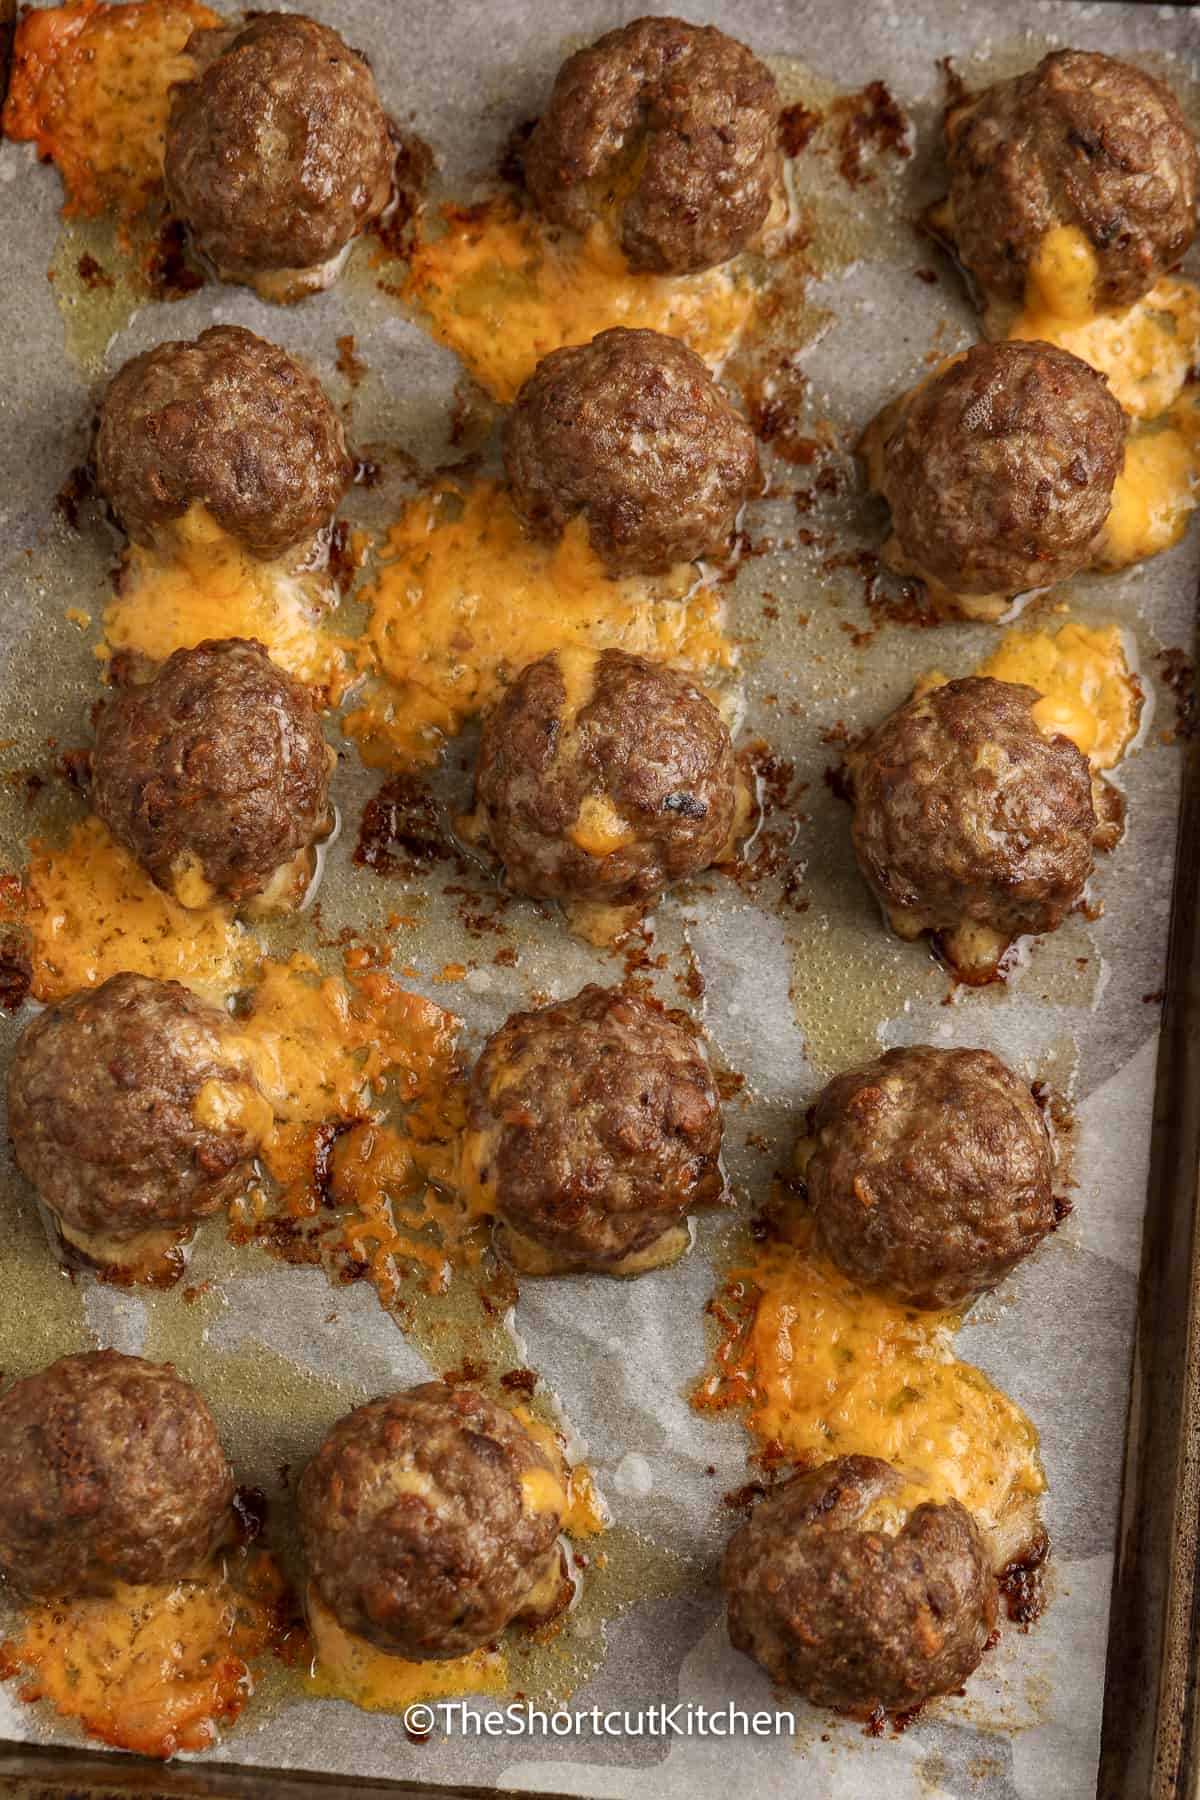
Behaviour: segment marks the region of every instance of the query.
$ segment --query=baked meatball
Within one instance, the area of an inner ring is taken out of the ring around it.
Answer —
[[[568,1002],[512,1016],[487,1044],[472,1074],[463,1157],[464,1186],[496,1214],[498,1248],[530,1275],[590,1271],[632,1275],[672,1260],[686,1248],[688,1210],[718,1203],[724,1190],[719,1162],[723,1118],[712,1074],[691,1033],[652,1000],[590,985]]]
[[[257,641],[225,638],[174,651],[151,681],[119,689],[99,713],[93,757],[92,805],[115,839],[136,858],[153,880],[185,906],[205,906],[217,901],[240,905],[266,893],[283,904],[303,896],[312,875],[312,847],[330,828],[329,779],[335,759],[307,690],[274,663]]]
[[[753,432],[697,355],[682,342],[654,331],[613,328],[585,344],[561,348],[544,357],[519,392],[505,431],[505,465],[515,508],[533,535],[556,542],[572,517],[584,516],[593,548],[613,575],[655,573],[675,563],[724,552],[739,509],[761,482]]]
[[[688,677],[666,666],[616,650],[567,649],[551,654],[523,670],[484,724],[476,772],[476,810],[469,834],[486,838],[504,865],[508,884],[516,893],[601,905],[594,936],[604,923],[629,923],[619,909],[644,910],[672,883],[704,869],[730,851],[738,808],[738,780],[730,733],[713,704]]]
[[[1003,599],[1066,579],[1094,559],[1123,460],[1125,417],[1104,376],[1070,353],[1042,343],[1022,341],[975,345],[909,394],[883,449],[881,489],[891,509],[892,529],[901,565],[951,596],[996,596]]]
[[[69,1240],[100,1261],[122,1262],[122,1252],[147,1232],[183,1233],[239,1193],[250,1177],[254,1153],[269,1121],[268,1107],[252,1077],[230,1051],[233,1023],[224,1011],[201,1000],[180,984],[123,972],[40,1013],[26,1026],[16,1046],[8,1077],[9,1129],[16,1161]]]
[[[127,361],[111,382],[101,406],[95,451],[97,485],[133,541],[152,548],[164,529],[198,504],[258,559],[274,558],[308,539],[332,517],[354,474],[339,418],[319,382],[285,351],[239,326],[211,326],[194,341],[168,341]]]
[[[569,58],[559,71],[546,109],[531,138],[523,160],[527,185],[539,209],[552,222],[584,233],[599,219],[609,222],[633,270],[684,274],[722,263],[743,249],[764,224],[782,177],[778,142],[779,98],[771,71],[744,46],[716,29],[666,17],[640,19],[610,32]]]
[[[977,677],[953,681],[912,700],[883,722],[849,762],[854,794],[853,843],[860,869],[885,908],[891,927],[905,939],[930,931],[961,980],[993,980],[1016,937],[1053,931],[1077,902],[1092,871],[1096,818],[1089,761],[1068,737],[1043,734],[1032,715],[1039,693],[1026,686]]]
[[[803,1176],[820,1246],[844,1274],[867,1287],[880,1288],[904,1304],[920,1308],[960,1309],[999,1283],[1055,1226],[1052,1148],[1044,1117],[1030,1087],[988,1051],[917,1046],[893,1050],[830,1081],[807,1111],[807,1133],[796,1160]]]
[[[1049,53],[1032,72],[994,85],[949,110],[946,125],[953,235],[959,256],[988,296],[1019,301],[1042,238],[1055,227],[1071,226],[1083,231],[1097,258],[1096,301],[1103,306],[1124,306],[1138,299],[1185,253],[1195,234],[1200,168],[1196,143],[1172,92],[1163,82],[1126,63],[1097,52],[1062,50]]]
[[[570,1595],[557,1540],[566,1503],[561,1469],[509,1412],[472,1389],[429,1382],[360,1407],[334,1425],[302,1475],[298,1495],[299,1517],[312,1591],[344,1630],[383,1650],[415,1661],[456,1657],[488,1643],[515,1619],[538,1622],[558,1610]]]
[[[168,202],[222,279],[252,285],[266,300],[293,301],[334,281],[351,240],[386,210],[393,196],[394,152],[389,126],[366,58],[350,48],[333,28],[296,13],[266,12],[229,26],[195,31],[186,48],[196,67],[195,78],[173,87],[165,143],[164,175]]]
[[[721,1567],[731,1643],[761,1664],[775,1681],[820,1705],[859,1714],[908,1711],[934,1696],[956,1691],[976,1668],[987,1645],[997,1616],[997,1589],[980,1532],[970,1513],[957,1501],[918,1504],[901,1523],[896,1503],[905,1485],[890,1464],[868,1456],[847,1456],[795,1476],[766,1497],[729,1541]]]
[[[118,1583],[167,1583],[196,1574],[231,1529],[234,1482],[211,1415],[201,1395],[171,1368],[109,1350],[66,1356],[0,1395],[0,1572],[32,1598],[110,1593]]]

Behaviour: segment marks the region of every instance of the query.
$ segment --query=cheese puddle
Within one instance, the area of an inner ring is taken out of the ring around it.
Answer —
[[[533,213],[510,198],[496,198],[473,207],[443,207],[441,236],[420,238],[413,251],[404,288],[405,297],[425,313],[432,336],[457,354],[482,386],[500,402],[509,403],[542,356],[563,345],[584,343],[614,325],[648,328],[682,339],[713,368],[727,356],[750,321],[755,305],[754,289],[736,263],[685,277],[632,273],[610,232],[599,223],[584,239],[542,225]]]
[[[498,698],[506,682],[529,662],[563,647],[617,648],[677,663],[714,676],[732,668],[736,654],[722,627],[720,602],[714,590],[699,583],[693,566],[685,563],[656,579],[611,579],[588,542],[586,523],[573,519],[556,546],[541,545],[527,536],[501,484],[485,481],[465,490],[449,488],[411,502],[387,536],[378,575],[365,595],[372,612],[359,659],[370,677],[362,701],[345,724],[370,766],[395,767],[436,762],[444,742]]]
[[[1016,628],[1006,633],[990,656],[975,671],[980,675],[1036,688],[1043,696],[1032,709],[1035,721],[1046,734],[1062,734],[1076,743],[1097,770],[1111,769],[1119,763],[1138,731],[1144,695],[1139,681],[1130,669],[1121,628],[1114,625],[1092,626],[1073,619],[1057,628]]]

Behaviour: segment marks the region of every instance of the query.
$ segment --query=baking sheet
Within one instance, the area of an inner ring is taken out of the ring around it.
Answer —
[[[789,1153],[799,1107],[832,1069],[899,1042],[979,1044],[1071,1086],[1077,1129],[1075,1212],[1053,1241],[981,1308],[955,1345],[1026,1409],[1042,1431],[1055,1573],[1053,1606],[1031,1634],[1008,1631],[961,1698],[938,1703],[903,1736],[878,1739],[798,1703],[794,1738],[406,1739],[398,1720],[336,1703],[252,1706],[214,1755],[242,1764],[581,1795],[679,1800],[735,1782],[757,1796],[1082,1796],[1094,1790],[1113,1547],[1156,1048],[1178,786],[1177,751],[1161,741],[1173,709],[1153,662],[1163,646],[1190,646],[1200,533],[1141,570],[1070,584],[1074,615],[1122,623],[1135,641],[1149,700],[1141,747],[1117,773],[1130,802],[1128,835],[1094,880],[1105,916],[1068,922],[1002,992],[963,993],[954,1007],[925,947],[888,940],[850,858],[846,811],[825,785],[830,728],[868,724],[901,700],[919,671],[968,672],[996,637],[990,628],[884,629],[859,649],[847,630],[869,627],[860,577],[794,545],[795,507],[786,499],[752,508],[750,537],[781,546],[749,559],[726,595],[745,650],[746,728],[796,763],[801,912],[715,878],[665,902],[654,921],[660,992],[675,1005],[692,957],[706,981],[700,1012],[718,1061],[746,1076],[747,1093],[728,1108],[727,1159],[747,1213]],[[533,1365],[551,1386],[620,1526],[641,1535],[645,1579],[662,1592],[607,1624],[605,1661],[570,1704],[631,1709],[656,1701],[771,1706],[767,1678],[728,1648],[713,1572],[735,1518],[720,1497],[744,1482],[748,1440],[736,1418],[697,1416],[683,1397],[705,1363],[704,1315],[723,1227],[709,1221],[681,1266],[625,1284],[580,1279],[525,1285],[511,1321],[511,1362]],[[1199,32],[1185,8],[1063,4],[878,6],[710,0],[696,14],[744,38],[792,84],[795,60],[847,89],[883,76],[918,128],[916,156],[857,199],[828,176],[832,202],[891,214],[879,251],[809,294],[837,318],[803,356],[814,416],[830,418],[847,445],[883,401],[914,379],[934,345],[945,354],[977,335],[956,281],[902,223],[936,192],[937,59],[952,52],[966,77],[1027,66],[1057,42],[1147,55],[1195,112]],[[46,760],[46,738],[80,744],[98,680],[89,642],[61,617],[69,604],[99,613],[112,543],[54,522],[53,497],[83,448],[96,375],[64,357],[64,320],[46,275],[59,231],[60,184],[24,147],[0,146],[6,229],[0,241],[0,622],[8,663],[0,721],[7,770]],[[211,1396],[242,1479],[275,1487],[280,1462],[298,1467],[331,1420],[362,1397],[422,1378],[428,1363],[384,1314],[367,1283],[331,1292],[322,1273],[227,1249],[214,1225],[202,1232],[188,1279],[220,1282],[179,1360]],[[436,8],[376,0],[315,0],[309,8],[370,52],[387,106],[437,149],[445,193],[474,196],[513,124],[535,114],[564,52],[651,6],[457,1]],[[448,411],[458,364],[366,279],[286,311],[211,284],[181,303],[144,309],[103,351],[109,372],[142,347],[222,321],[239,322],[311,358],[350,413],[353,440],[390,439],[429,464],[449,454]],[[419,926],[396,934],[396,962],[418,967],[417,988],[463,1015],[473,1043],[537,991],[566,996],[588,979],[619,979],[620,962],[565,938],[555,917],[513,907],[504,924],[520,964],[501,968],[438,897],[441,879],[392,884],[348,866],[351,828],[331,855],[322,925],[370,927],[392,910],[415,911]],[[70,1294],[25,1233],[6,1228],[0,1307],[28,1309],[27,1369],[92,1339],[131,1351],[179,1341],[178,1294],[142,1296],[82,1284]],[[851,490],[816,515],[846,550],[879,544],[881,511]],[[47,1724],[0,1686],[0,1737],[45,1738]],[[375,784],[345,757],[335,793],[349,827]],[[353,395],[334,367],[335,339],[351,331],[370,373]],[[9,846],[31,828],[22,785],[4,784],[3,841]],[[31,1198],[7,1166],[3,1204],[27,1219]],[[451,988],[431,979],[448,962],[477,965]],[[445,786],[461,794],[466,778],[452,757]],[[937,262],[942,280],[928,287],[913,271]]]

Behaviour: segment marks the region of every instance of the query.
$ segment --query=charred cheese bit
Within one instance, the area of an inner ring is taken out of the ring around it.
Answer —
[[[753,1433],[807,1465],[845,1454],[871,1455],[891,1463],[924,1500],[958,1499],[990,1531],[1002,1530],[1010,1515],[1024,1511],[1045,1488],[1036,1430],[1022,1411],[976,1369],[955,1359],[948,1343],[955,1316],[913,1313],[850,1282],[815,1252],[810,1221],[797,1217],[789,1224],[788,1241],[769,1245],[732,1279],[751,1298],[747,1318],[732,1323],[713,1372],[696,1398],[701,1408],[745,1402]]]
[[[112,1747],[162,1759],[212,1746],[219,1724],[235,1720],[253,1691],[252,1662],[278,1641],[286,1587],[277,1566],[267,1554],[255,1551],[245,1561],[175,1585],[121,1586],[113,1595],[38,1603],[25,1611],[16,1637],[0,1646],[0,1677],[21,1677],[21,1699],[48,1701],[61,1716],[78,1720],[89,1736]]]
[[[194,1121],[199,1128],[223,1133],[233,1131],[240,1132],[251,1144],[262,1144],[270,1138],[274,1124],[274,1113],[268,1101],[247,1081],[235,1083],[211,1079],[202,1084],[193,1102],[192,1112]]]
[[[402,1712],[414,1703],[460,1696],[502,1693],[508,1688],[507,1660],[503,1652],[484,1647],[457,1658],[412,1662],[376,1649],[344,1629],[309,1587],[307,1610],[315,1648],[313,1667],[307,1679],[308,1692],[314,1696],[344,1699],[366,1711]]]
[[[151,548],[129,545],[115,597],[104,613],[104,635],[110,651],[133,651],[159,663],[178,648],[193,647],[206,639],[236,636],[260,640],[274,661],[303,682],[327,689],[332,704],[345,692],[346,674],[343,643],[320,623],[333,598],[328,582],[317,570],[304,568],[295,554],[275,562],[259,562],[222,528],[198,502]]]
[[[56,162],[65,188],[64,216],[91,216],[113,206],[127,218],[137,215],[158,190],[161,180],[170,86],[191,77],[195,65],[182,53],[193,29],[223,23],[217,14],[195,0],[142,0],[137,4],[108,4],[101,0],[72,0],[66,5],[25,10],[15,33],[11,78],[2,118],[4,134],[13,140],[35,142],[40,157]]]
[[[155,886],[133,858],[116,843],[94,815],[76,827],[61,850],[34,844],[26,882],[26,916],[33,972],[32,993],[48,1003],[127,969],[153,978],[178,980],[201,993],[218,1000],[245,985],[259,962],[260,949],[255,939],[243,931],[225,908],[190,911]]]
[[[507,198],[476,206],[443,208],[443,235],[418,241],[410,261],[405,296],[427,314],[433,336],[459,355],[473,375],[497,400],[508,404],[539,361],[557,347],[590,341],[597,333],[614,326],[646,327],[682,339],[713,368],[730,353],[753,313],[756,295],[741,270],[729,265],[683,277],[631,273],[608,224],[596,224],[583,240],[542,226],[534,215]]]
[[[1078,745],[1098,771],[1115,767],[1137,734],[1143,698],[1140,684],[1130,668],[1121,630],[1116,625],[1094,626],[1070,620],[1055,630],[1040,628],[1010,630],[978,670],[980,675],[1033,687],[1044,697],[1034,705],[1033,716],[1042,732],[1065,735]]]
[[[660,579],[611,579],[591,547],[583,518],[573,519],[557,545],[547,546],[528,538],[502,486],[484,481],[464,492],[450,488],[411,503],[386,538],[379,575],[366,595],[372,613],[360,659],[371,678],[363,701],[345,725],[372,767],[435,763],[445,739],[460,732],[468,719],[496,702],[507,680],[527,664],[555,650],[618,648],[715,673],[732,668],[735,650],[722,629],[720,600],[712,590],[698,584],[693,566],[681,564]]]
[[[1200,496],[1200,386],[1188,386],[1161,419],[1133,433],[1127,441],[1123,466],[1114,488],[1113,501],[1101,541],[1099,559],[1103,566],[1119,568],[1166,550],[1183,537]]]
[[[53,1228],[66,1246],[78,1252],[90,1263],[102,1269],[116,1270],[143,1286],[171,1286],[178,1279],[184,1265],[181,1247],[192,1234],[188,1229],[154,1229],[117,1239],[102,1233],[88,1233],[69,1226],[60,1218],[52,1215]]]
[[[585,853],[597,858],[603,858],[624,848],[637,840],[637,829],[615,806],[606,795],[587,795],[582,800],[577,818],[568,831],[568,837]]]
[[[522,1505],[523,1511],[529,1515],[549,1512],[562,1516],[566,1509],[566,1496],[562,1484],[551,1471],[538,1465],[521,1471],[520,1478]]]

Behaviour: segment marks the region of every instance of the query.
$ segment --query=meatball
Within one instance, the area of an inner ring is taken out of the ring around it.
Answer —
[[[714,28],[665,17],[639,19],[611,32],[569,58],[559,71],[547,108],[532,135],[523,160],[527,184],[537,206],[551,222],[585,233],[599,218],[609,221],[633,270],[688,274],[723,262],[740,252],[763,226],[782,177],[778,143],[779,99],[773,75],[746,47]]]
[[[304,894],[311,875],[311,846],[330,829],[329,778],[335,758],[306,689],[273,663],[259,642],[226,638],[173,652],[151,681],[119,690],[99,712],[93,758],[92,806],[118,842],[130,852],[159,886],[186,906],[247,902],[269,890],[282,903]]]
[[[164,528],[198,504],[258,559],[274,558],[308,539],[332,517],[354,474],[340,421],[319,382],[285,351],[238,326],[215,326],[191,342],[169,341],[129,360],[112,380],[101,406],[95,451],[97,485],[133,541],[152,548]]]
[[[1083,231],[1097,258],[1096,301],[1103,306],[1123,306],[1137,300],[1185,253],[1195,234],[1200,167],[1196,143],[1173,94],[1163,82],[1126,63],[1097,52],[1062,50],[1049,53],[1032,72],[998,83],[950,110],[946,123],[953,233],[958,254],[988,296],[1019,301],[1042,238],[1054,227],[1069,226]]]
[[[1066,579],[1094,559],[1123,459],[1125,417],[1104,376],[1070,353],[1038,342],[977,344],[908,395],[883,449],[881,489],[891,509],[893,534],[902,565],[952,596],[994,595],[1004,599]]]
[[[866,1286],[882,1289],[906,1306],[958,1310],[998,1284],[1053,1228],[1056,1216],[1052,1188],[1054,1157],[1043,1114],[1028,1085],[987,1050],[915,1047],[893,1049],[863,1067],[839,1075],[827,1085],[807,1111],[807,1136],[797,1153],[820,1245],[841,1271]]]
[[[269,1111],[255,1081],[232,1054],[233,1023],[224,1011],[201,1000],[180,984],[123,972],[36,1015],[18,1039],[8,1077],[9,1128],[17,1164],[56,1219],[66,1238],[102,1260],[121,1261],[121,1251],[149,1231],[184,1232],[242,1191],[251,1173],[253,1156],[269,1122]]]
[[[847,1456],[795,1476],[764,1499],[730,1540],[721,1565],[731,1643],[761,1664],[775,1681],[822,1705],[858,1714],[909,1710],[934,1696],[956,1691],[980,1662],[997,1618],[997,1590],[980,1532],[970,1513],[957,1501],[918,1504],[900,1524],[903,1482],[891,1465],[869,1456]]]
[[[1020,935],[1053,931],[1076,903],[1091,873],[1097,822],[1088,760],[1067,737],[1043,734],[1032,715],[1039,696],[1033,688],[986,678],[966,678],[939,686],[899,708],[849,760],[854,793],[853,844],[860,868],[898,934],[908,939],[932,931],[960,979],[993,980],[1011,943]]]
[[[517,893],[600,904],[609,924],[616,926],[621,905],[643,911],[672,883],[704,869],[730,851],[738,812],[738,780],[730,733],[710,700],[683,673],[622,651],[574,649],[551,654],[523,670],[484,725],[476,772],[476,814],[468,830],[487,839],[505,866],[507,883]]]
[[[268,300],[292,301],[332,283],[351,240],[386,210],[392,199],[395,155],[389,126],[367,60],[330,27],[301,15],[268,11],[240,24],[194,32],[186,48],[196,67],[195,78],[173,87],[165,143],[164,176],[169,206],[187,225],[192,241],[222,279],[249,284]]]
[[[472,1075],[463,1158],[464,1184],[498,1216],[498,1246],[517,1266],[534,1275],[588,1270],[630,1276],[674,1259],[686,1248],[688,1210],[718,1203],[724,1194],[719,1155],[723,1121],[713,1076],[691,1033],[652,1000],[590,985],[568,1002],[512,1016],[487,1044]]]
[[[680,341],[653,331],[616,328],[602,332],[589,343],[557,349],[544,358],[519,391],[505,434],[505,466],[516,510],[534,535],[554,542],[575,515],[585,517],[592,546],[613,575],[660,572],[675,563],[724,551],[740,507],[761,482],[754,434],[696,354]]]
[[[171,1368],[107,1350],[67,1356],[12,1387],[0,1398],[0,1572],[32,1598],[110,1593],[118,1583],[170,1582],[196,1574],[231,1530],[234,1481],[211,1415],[201,1395]]]
[[[509,1412],[472,1389],[429,1382],[360,1407],[334,1425],[301,1477],[298,1514],[313,1592],[342,1628],[382,1650],[415,1660],[454,1658],[489,1642],[516,1619],[537,1623],[560,1609],[570,1593],[557,1540],[566,1503],[561,1469]]]

